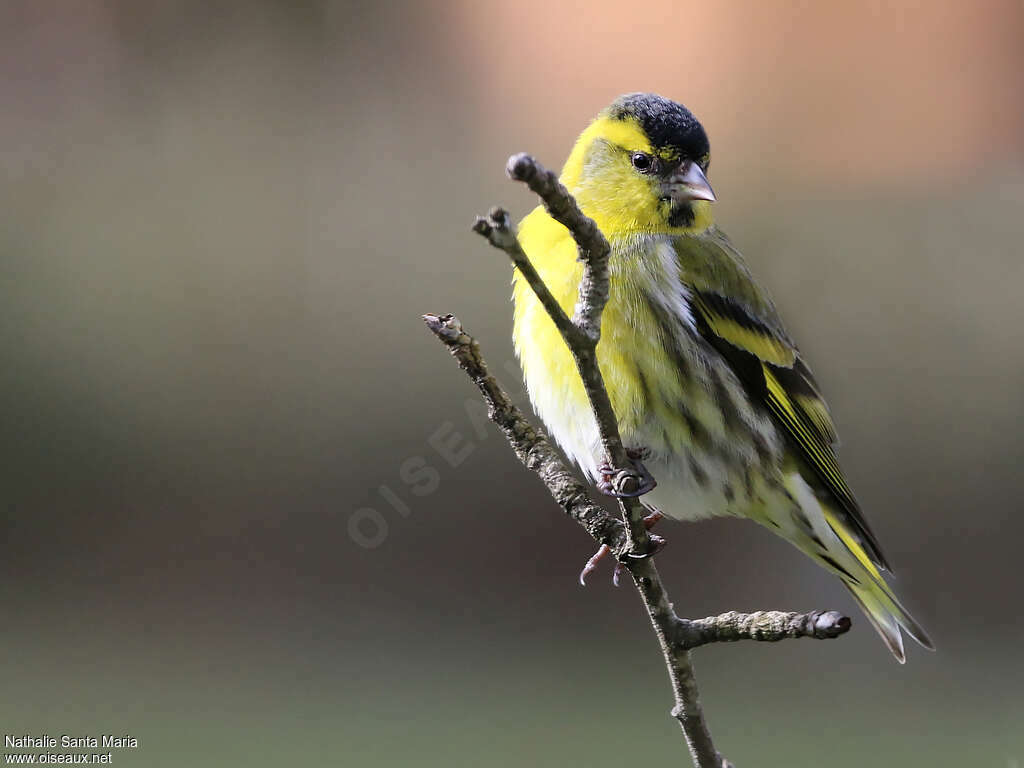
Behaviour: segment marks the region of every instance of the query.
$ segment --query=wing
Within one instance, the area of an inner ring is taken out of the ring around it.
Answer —
[[[723,355],[753,397],[761,401],[780,425],[802,459],[837,503],[837,533],[841,538],[852,533],[878,566],[889,568],[877,542],[838,464],[835,453],[837,437],[832,417],[809,368],[802,359],[795,344],[786,332],[771,300],[756,284],[739,254],[720,232],[713,230],[702,237],[680,238],[676,249],[683,281],[692,291],[691,301],[698,329],[705,339]]]

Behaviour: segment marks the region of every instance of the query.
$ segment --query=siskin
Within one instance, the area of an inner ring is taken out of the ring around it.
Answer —
[[[647,507],[683,521],[727,514],[754,520],[786,539],[843,582],[899,662],[905,659],[900,627],[927,649],[934,647],[923,629],[900,604],[880,572],[891,570],[837,463],[835,425],[815,380],[766,293],[754,280],[739,253],[712,221],[714,194],[708,182],[709,144],[703,127],[684,106],[655,94],[623,95],[599,115],[579,137],[562,171],[561,180],[611,243],[611,291],[604,314],[598,359],[627,451],[643,460],[658,482],[642,499]],[[517,276],[514,282],[514,341],[533,406],[563,450],[603,489],[610,485],[595,420],[568,348],[528,284]],[[521,245],[563,308],[572,311],[583,269],[568,230],[538,207],[519,224]]]

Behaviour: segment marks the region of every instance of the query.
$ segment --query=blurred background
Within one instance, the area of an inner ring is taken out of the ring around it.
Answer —
[[[631,587],[613,588],[604,569],[583,590],[575,579],[593,543],[562,515],[481,414],[473,387],[419,320],[424,311],[457,313],[519,403],[526,405],[511,348],[510,266],[469,231],[474,215],[499,202],[521,216],[534,201],[502,173],[507,155],[524,149],[556,168],[589,118],[623,91],[654,90],[691,106],[711,136],[718,219],[775,297],[835,409],[848,475],[897,570],[896,588],[937,641],[935,655],[911,645],[900,669],[837,582],[756,525],[732,520],[669,526],[659,565],[680,614],[763,609],[851,611],[855,630],[838,641],[707,647],[695,655],[706,713],[719,746],[738,766],[828,765],[1019,766],[1024,763],[1019,546],[1024,532],[1021,421],[1024,416],[1024,263],[1024,6],[1015,0],[916,3],[500,2],[271,2],[267,0],[7,0],[0,10],[0,322],[4,500],[0,520],[1,722],[4,734],[131,734],[140,747],[113,755],[117,765],[613,766],[656,759],[686,762],[656,644]]]

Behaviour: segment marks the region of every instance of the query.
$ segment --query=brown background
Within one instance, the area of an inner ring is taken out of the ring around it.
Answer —
[[[689,104],[711,134],[718,218],[775,297],[831,400],[844,441],[842,460],[897,570],[897,589],[935,637],[938,654],[910,647],[907,667],[898,668],[858,613],[852,634],[836,642],[716,647],[698,652],[697,669],[714,735],[737,765],[1017,766],[1024,762],[1020,588],[1024,264],[1024,10],[1019,2],[813,3],[491,3],[77,2],[19,1],[0,10],[0,217],[3,465],[0,720],[6,733],[125,733],[141,739],[138,750],[114,755],[121,765],[613,765],[659,758],[685,763],[655,645],[631,589],[613,590],[604,571],[584,591],[574,581],[591,543],[559,514],[490,426],[478,433],[473,389],[419,322],[422,311],[456,311],[522,403],[510,345],[509,266],[468,231],[473,215],[500,201],[520,216],[533,202],[501,172],[507,155],[524,148],[556,167],[590,117],[622,91],[655,90]],[[671,544],[658,561],[680,612],[698,617],[728,609],[854,609],[841,588],[781,541],[740,520],[665,528]],[[375,549],[359,546],[348,527],[356,510],[385,522]],[[454,428],[474,446],[455,468],[431,445]],[[402,480],[418,456],[437,472],[418,492]]]

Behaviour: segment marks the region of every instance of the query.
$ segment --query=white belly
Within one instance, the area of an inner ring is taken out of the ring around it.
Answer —
[[[738,502],[744,501],[746,497],[742,480],[722,466],[714,466],[707,462],[702,465],[702,472],[706,473],[699,481],[686,461],[648,460],[645,464],[657,482],[655,489],[642,497],[643,504],[655,507],[668,516],[678,520],[693,521],[721,515],[741,515],[742,511]]]

